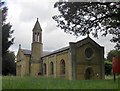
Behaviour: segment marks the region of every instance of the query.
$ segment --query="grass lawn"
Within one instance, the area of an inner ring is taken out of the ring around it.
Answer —
[[[118,89],[118,82],[119,82],[117,79],[115,83],[113,80],[114,79],[102,80],[69,80],[54,78],[38,77],[19,77],[9,76],[11,77],[7,76],[4,76],[2,79],[2,88],[5,89]]]
[[[118,87],[119,91],[120,91],[120,76],[119,74],[118,81]]]

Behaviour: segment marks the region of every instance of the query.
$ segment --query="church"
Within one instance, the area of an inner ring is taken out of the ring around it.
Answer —
[[[104,47],[101,46],[88,36],[84,39],[76,42],[69,42],[69,46],[50,52],[45,51],[43,50],[42,35],[42,30],[39,22],[37,18],[37,20],[32,31],[32,37],[31,50],[22,49],[20,44],[17,55],[16,68],[16,75],[19,76],[41,76],[57,78],[61,78],[71,80],[83,80],[100,79],[104,79],[105,75],[104,68]]]

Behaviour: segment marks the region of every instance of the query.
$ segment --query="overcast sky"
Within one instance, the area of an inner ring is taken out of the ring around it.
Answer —
[[[15,51],[16,54],[18,50],[18,45],[21,44],[22,46],[22,48],[29,49],[31,49],[32,35],[32,30],[37,19],[38,17],[43,33],[43,42],[44,50],[52,51],[63,47],[68,46],[69,42],[75,42],[82,39],[86,37],[80,37],[76,38],[75,36],[68,34],[64,33],[64,31],[57,27],[56,26],[56,22],[52,19],[52,15],[53,16],[59,13],[57,9],[53,8],[54,4],[55,3],[51,0],[7,0],[8,14],[7,21],[11,23],[12,25],[12,29],[14,29],[14,33],[11,35],[16,38],[15,39],[14,43],[10,48],[10,50]],[[96,39],[92,37],[96,42],[100,44],[100,45],[105,47],[105,55],[111,50],[114,48],[114,43],[110,43],[111,36],[106,36],[108,37],[99,37],[99,39]]]

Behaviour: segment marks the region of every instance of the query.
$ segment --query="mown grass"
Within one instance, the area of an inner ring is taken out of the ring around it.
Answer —
[[[120,91],[120,74],[118,77],[118,88],[119,90],[117,91]]]
[[[56,78],[52,78],[40,77],[14,77],[10,76],[12,77],[5,76],[7,77],[3,77],[2,80],[2,88],[5,89],[118,89],[118,80],[116,80],[116,81],[115,83],[112,79],[104,80],[68,80]]]
[[[2,87],[2,76],[0,76],[0,91],[1,91]]]

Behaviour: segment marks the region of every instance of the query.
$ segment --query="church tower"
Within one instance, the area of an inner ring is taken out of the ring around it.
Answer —
[[[38,74],[41,70],[41,58],[43,50],[42,37],[42,30],[40,24],[38,20],[38,17],[37,20],[34,26],[33,31],[33,35],[32,40],[33,38],[32,43],[31,58],[31,66],[30,71],[31,75],[36,76],[34,75],[38,75]]]

